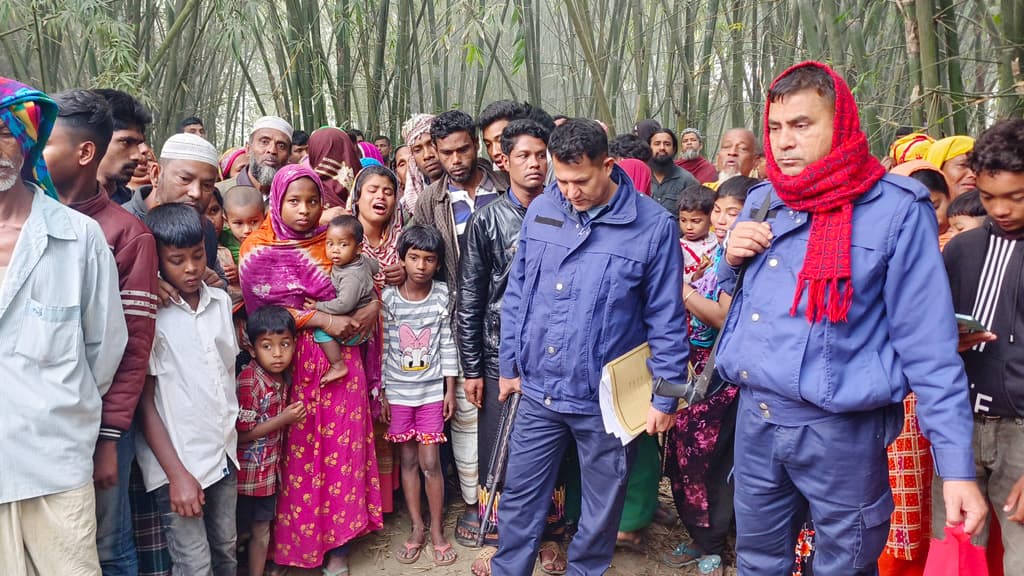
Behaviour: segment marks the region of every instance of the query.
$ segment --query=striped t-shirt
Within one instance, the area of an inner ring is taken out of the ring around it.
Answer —
[[[458,375],[458,359],[448,311],[449,291],[445,282],[434,281],[431,291],[425,299],[418,301],[409,301],[404,298],[397,287],[389,286],[384,289],[382,296],[385,312],[385,340],[383,378],[387,399],[390,404],[415,407],[442,401],[444,393],[444,377]]]

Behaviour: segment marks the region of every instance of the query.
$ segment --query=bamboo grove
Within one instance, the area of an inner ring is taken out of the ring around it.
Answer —
[[[0,72],[50,91],[77,86],[122,88],[138,95],[157,113],[152,138],[160,142],[184,115],[204,117],[216,145],[240,144],[248,121],[259,115],[276,112],[306,130],[328,124],[397,136],[402,122],[410,113],[459,107],[474,115],[491,99],[510,98],[539,102],[550,112],[594,117],[621,129],[641,118],[653,117],[670,127],[698,126],[713,139],[727,127],[747,126],[758,132],[766,84],[786,66],[809,57],[830,62],[848,79],[861,106],[862,121],[876,152],[883,150],[899,125],[923,127],[933,134],[976,133],[998,117],[1024,115],[1024,3],[1019,0],[426,0],[5,0],[0,3]]]

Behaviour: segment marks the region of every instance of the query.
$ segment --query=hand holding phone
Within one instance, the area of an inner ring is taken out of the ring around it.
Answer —
[[[972,316],[967,314],[957,314],[955,315],[958,326],[961,328],[961,331],[972,332],[988,332],[988,330],[982,323]]]

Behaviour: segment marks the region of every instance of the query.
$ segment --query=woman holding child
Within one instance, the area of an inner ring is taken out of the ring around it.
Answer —
[[[331,365],[313,338],[313,329],[319,328],[342,340],[357,334],[368,335],[376,329],[380,307],[376,301],[348,316],[335,316],[303,308],[304,299],[331,300],[336,296],[330,277],[331,263],[325,252],[325,228],[319,225],[324,200],[320,177],[309,168],[292,164],[279,170],[271,186],[268,218],[242,245],[239,268],[240,283],[248,312],[273,303],[288,308],[294,315],[299,332],[294,356],[289,402],[304,401],[308,416],[291,427],[285,444],[276,519],[274,561],[280,565],[308,568],[323,567],[328,576],[347,573],[347,542],[382,527],[381,495],[374,446],[368,382],[358,347],[344,347],[344,359],[348,372],[343,378],[320,385],[320,380]]]

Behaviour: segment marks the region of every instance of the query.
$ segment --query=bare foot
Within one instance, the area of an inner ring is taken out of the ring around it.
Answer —
[[[323,375],[319,384],[323,385],[345,377],[348,373],[348,369],[344,362],[339,362],[331,365],[329,370]]]

